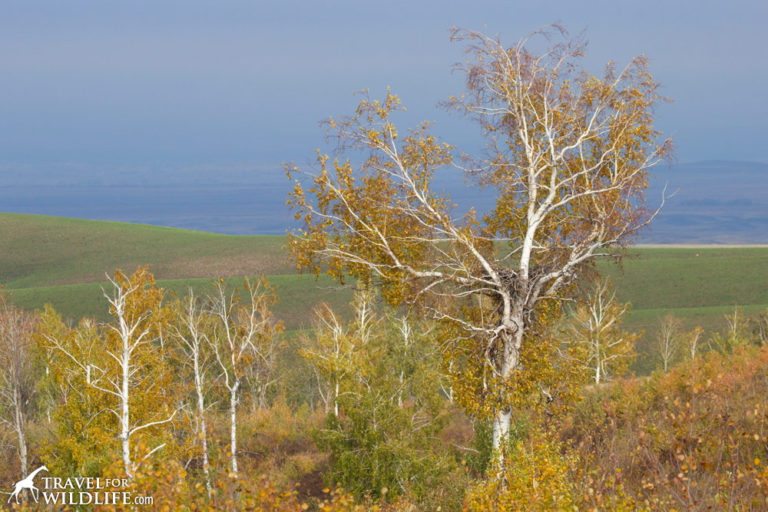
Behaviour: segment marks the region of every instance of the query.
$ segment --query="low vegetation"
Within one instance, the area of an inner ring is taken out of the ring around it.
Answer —
[[[0,411],[6,440],[0,481],[7,490],[24,474],[44,464],[52,476],[129,476],[132,494],[151,497],[156,510],[324,510],[328,511],[509,510],[758,510],[768,505],[768,417],[763,394],[768,381],[767,311],[750,321],[737,310],[722,319],[714,335],[677,326],[670,337],[675,349],[666,371],[658,370],[649,377],[621,377],[621,365],[613,367],[595,384],[594,366],[575,363],[557,379],[561,387],[520,397],[502,459],[493,457],[490,422],[481,412],[467,416],[454,401],[456,383],[439,344],[439,327],[402,311],[391,310],[361,289],[350,306],[353,315],[342,319],[328,304],[315,310],[313,327],[287,339],[269,310],[269,284],[252,282],[230,292],[214,280],[203,296],[176,299],[157,286],[145,268],[128,277],[118,273],[101,303],[111,320],[103,324],[85,318],[71,327],[51,308],[31,314],[4,300],[0,301],[0,357],[3,361]],[[118,363],[127,347],[134,346],[129,371],[128,394],[119,384],[126,368]],[[573,339],[581,324],[577,315],[556,325]],[[27,494],[17,509],[37,509]],[[121,402],[128,405],[128,423],[123,423]],[[581,346],[554,336],[564,348]],[[240,360],[223,355],[233,347]]]

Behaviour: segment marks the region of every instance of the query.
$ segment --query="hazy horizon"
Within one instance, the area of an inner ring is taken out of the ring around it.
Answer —
[[[657,108],[656,127],[674,140],[680,168],[704,161],[768,163],[768,145],[763,144],[768,128],[768,66],[760,65],[762,48],[768,47],[768,3],[758,1],[671,3],[655,0],[634,5],[600,0],[583,5],[561,0],[542,5],[505,0],[477,2],[389,2],[386,6],[346,0],[325,3],[192,0],[188,2],[135,0],[128,2],[30,0],[6,5],[0,28],[0,210],[141,222],[226,232],[273,232],[290,219],[283,204],[289,183],[282,177],[281,162],[312,163],[316,148],[327,147],[319,120],[352,112],[359,98],[353,93],[367,87],[375,97],[391,86],[409,109],[401,117],[401,129],[430,119],[438,136],[469,153],[481,147],[478,127],[437,107],[438,102],[463,91],[463,77],[452,66],[464,58],[462,45],[449,42],[449,28],[458,26],[498,35],[508,45],[538,28],[558,21],[576,38],[583,33],[588,41],[584,67],[597,74],[609,60],[621,66],[637,55],[646,55],[663,94],[674,100]],[[718,238],[730,227],[735,237],[768,236],[763,219],[768,209],[754,191],[766,184],[759,172],[744,183],[741,196],[726,173],[719,182],[711,176],[701,185],[682,179],[686,194],[660,218],[649,238],[666,240],[682,234],[699,238],[711,227]],[[461,178],[449,177],[459,197],[488,197],[456,186]],[[722,189],[728,189],[727,199],[714,197]]]
[[[228,169],[198,169],[190,173],[180,170],[170,170],[164,173],[148,169],[122,174],[92,174],[48,184],[20,174],[0,188],[0,211],[149,224],[229,234],[282,234],[296,226],[285,202],[291,186],[281,168],[253,169],[236,167]],[[638,238],[640,243],[728,243],[733,244],[768,243],[768,199],[763,192],[768,189],[768,164],[755,162],[707,161],[656,166],[646,197],[650,207],[659,204],[664,185],[670,197],[660,215]],[[460,171],[448,170],[436,176],[435,185],[449,193],[459,206],[458,215],[472,207],[483,213],[494,198],[492,192],[468,185]]]

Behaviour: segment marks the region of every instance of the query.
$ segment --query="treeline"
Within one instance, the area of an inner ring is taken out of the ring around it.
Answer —
[[[7,488],[43,464],[50,474],[63,478],[79,476],[129,479],[133,492],[151,497],[157,509],[276,510],[362,510],[396,501],[400,495],[423,503],[444,501],[446,491],[460,505],[462,489],[442,487],[446,474],[461,474],[453,448],[439,437],[455,410],[450,406],[451,384],[441,370],[440,346],[432,342],[435,326],[402,312],[385,311],[365,289],[355,295],[354,318],[343,321],[329,306],[318,306],[313,330],[286,335],[270,311],[276,295],[265,280],[246,280],[240,288],[227,289],[222,280],[213,283],[207,296],[170,297],[158,287],[145,267],[129,276],[117,271],[103,295],[112,320],[102,324],[85,317],[72,326],[50,307],[41,312],[26,312],[2,300],[0,352],[4,358],[2,418],[8,434],[2,476]],[[21,494],[26,507],[35,507],[30,495]]]
[[[523,365],[513,384],[515,411],[509,438],[500,451],[493,452],[491,418],[481,386],[494,375],[466,376],[472,368],[458,339],[453,325],[382,304],[371,290],[360,288],[355,294],[352,318],[342,318],[327,305],[317,306],[311,330],[286,334],[270,312],[276,294],[264,280],[247,280],[236,290],[215,282],[206,296],[168,297],[144,267],[129,276],[117,272],[104,295],[112,320],[104,325],[85,318],[70,326],[50,307],[32,314],[0,300],[0,397],[5,446],[2,479],[7,489],[42,464],[55,477],[89,476],[127,478],[134,493],[152,497],[157,510],[600,510],[754,508],[768,503],[768,472],[764,464],[768,415],[760,398],[768,379],[767,314],[747,321],[737,309],[720,332],[707,336],[699,328],[685,333],[671,316],[661,321],[657,358],[662,371],[647,379],[620,379],[633,359],[636,336],[620,327],[629,305],[618,302],[609,282],[600,280],[563,315],[550,311],[548,327],[535,333],[540,342],[522,354]],[[28,494],[18,508],[37,506]]]

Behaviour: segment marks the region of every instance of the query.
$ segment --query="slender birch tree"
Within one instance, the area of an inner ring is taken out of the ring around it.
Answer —
[[[755,317],[752,321],[753,332],[760,346],[764,346],[768,344],[768,309]]]
[[[36,386],[42,374],[39,358],[36,356],[33,336],[36,326],[35,316],[16,307],[6,301],[5,296],[0,293],[0,422],[9,428],[16,436],[16,447],[19,457],[20,467],[22,478],[28,474],[28,451],[27,422],[35,409]]]
[[[188,296],[184,300],[175,323],[171,329],[173,337],[178,343],[180,349],[182,362],[191,370],[194,383],[195,400],[194,417],[196,436],[200,444],[200,448],[203,460],[203,470],[207,493],[210,498],[212,491],[208,443],[206,391],[209,387],[209,372],[211,364],[210,343],[206,330],[210,324],[210,319],[205,309],[190,288]]]
[[[697,326],[687,334],[687,346],[689,353],[690,359],[691,361],[695,360],[700,351],[701,338],[704,332],[701,326]]]
[[[564,335],[566,343],[572,343],[580,346],[583,356],[579,362],[586,368],[595,384],[599,384],[613,375],[618,375],[625,371],[635,355],[634,348],[638,335],[621,330],[621,321],[631,306],[627,303],[619,303],[610,282],[606,280],[598,280],[584,302],[576,307],[572,318],[568,321]]]
[[[661,319],[657,335],[656,354],[664,372],[668,371],[670,366],[677,358],[681,343],[680,338],[681,324],[680,320],[669,314]]]
[[[315,310],[314,328],[311,334],[304,337],[304,342],[300,354],[311,363],[318,383],[318,393],[325,406],[326,414],[332,407],[335,416],[339,416],[339,399],[348,387],[345,383],[354,380],[353,376],[358,374],[361,366],[369,355],[366,352],[376,326],[381,321],[375,313],[374,304],[374,296],[370,288],[362,288],[355,291],[352,305],[354,316],[352,323],[345,324],[328,304],[322,303]]]
[[[143,267],[129,277],[118,271],[113,278],[108,278],[112,286],[111,293],[104,291],[113,320],[97,329],[89,322],[82,323],[75,332],[68,332],[60,326],[48,329],[43,335],[50,345],[64,356],[71,366],[71,370],[85,376],[85,385],[101,394],[103,409],[96,414],[108,413],[117,422],[116,430],[125,473],[131,479],[141,463],[166,446],[166,442],[158,443],[139,458],[134,453],[136,446],[132,441],[140,433],[153,430],[172,421],[179,411],[169,403],[167,373],[164,368],[165,358],[160,346],[159,337],[164,320],[162,306],[162,291],[154,286],[154,277]]]
[[[314,328],[311,334],[303,336],[303,348],[299,351],[300,355],[312,363],[312,368],[315,373],[318,394],[324,405],[326,415],[332,409],[335,416],[339,415],[339,401],[342,383],[353,370],[355,365],[354,360],[356,347],[353,339],[348,335],[347,330],[334,311],[327,304],[322,303],[315,310]]]
[[[211,313],[216,319],[210,341],[220,373],[222,382],[229,394],[230,444],[230,468],[233,476],[238,477],[237,442],[237,412],[242,389],[249,374],[264,378],[273,370],[268,366],[274,362],[273,354],[276,347],[277,336],[283,327],[273,317],[269,307],[275,300],[274,293],[267,283],[261,280],[251,281],[246,279],[244,284],[245,300],[241,300],[236,291],[227,293],[223,278],[216,283],[217,292],[212,301]]]
[[[340,143],[336,157],[320,154],[315,171],[304,171],[290,164],[285,167],[290,179],[298,178],[288,200],[302,226],[289,241],[301,268],[324,271],[341,280],[349,274],[366,283],[379,283],[388,302],[416,304],[432,317],[454,325],[457,340],[474,340],[463,346],[460,360],[472,363],[468,372],[454,364],[453,371],[467,382],[474,399],[493,419],[493,445],[498,449],[509,432],[513,404],[508,399],[520,378],[537,379],[520,365],[523,352],[536,349],[537,324],[552,317],[556,309],[546,304],[565,297],[585,266],[626,242],[654,216],[643,201],[650,168],[669,152],[670,145],[653,126],[653,110],[662,99],[644,57],[635,58],[620,71],[610,63],[599,77],[585,71],[579,66],[584,47],[552,30],[537,33],[509,46],[481,33],[455,30],[454,39],[466,42],[469,58],[461,68],[466,74],[467,94],[450,100],[447,105],[478,121],[488,141],[488,158],[463,164],[471,179],[496,191],[496,200],[482,217],[473,209],[460,218],[451,199],[432,185],[434,174],[455,163],[453,148],[430,134],[428,123],[404,135],[396,127],[392,116],[401,108],[399,99],[389,91],[383,101],[364,98],[351,117],[329,119],[328,130]],[[534,50],[541,35],[552,43],[543,51]]]

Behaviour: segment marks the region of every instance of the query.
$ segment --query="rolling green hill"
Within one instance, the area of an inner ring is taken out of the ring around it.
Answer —
[[[159,279],[172,279],[239,276],[251,274],[280,274],[295,273],[294,266],[285,256],[283,249],[284,236],[232,236],[145,225],[20,214],[0,213],[0,284],[7,288],[43,287],[104,281],[105,272],[112,273],[117,267],[129,272],[142,264],[150,264],[153,272]]]
[[[670,312],[681,318],[687,326],[700,325],[706,329],[719,328],[724,314],[731,312],[735,306],[743,306],[745,313],[755,312],[768,307],[768,247],[717,247],[687,248],[633,248],[629,257],[624,260],[620,266],[604,263],[600,265],[600,271],[611,278],[617,285],[617,294],[622,301],[632,302],[631,326],[649,332],[656,328],[659,318]]]
[[[350,300],[351,292],[323,276],[318,281],[309,276],[299,276],[284,247],[285,236],[244,236],[224,235],[145,225],[20,214],[0,213],[0,284],[14,302],[28,309],[40,308],[47,302],[72,321],[86,315],[105,320],[108,314],[102,291],[108,275],[119,269],[128,273],[148,263],[160,286],[181,296],[191,287],[199,294],[208,293],[215,278],[224,277],[230,285],[242,283],[242,276],[264,275],[278,290],[280,301],[274,309],[289,329],[300,328],[310,316],[309,311],[318,301],[325,301],[336,307],[344,307]]]
[[[15,302],[26,308],[38,308],[49,302],[65,316],[74,319],[85,315],[105,318],[106,309],[101,290],[107,274],[119,268],[129,273],[141,264],[149,264],[160,285],[172,292],[183,295],[189,287],[205,294],[213,278],[224,277],[234,285],[245,275],[265,275],[277,288],[280,299],[275,311],[289,329],[298,329],[307,325],[312,307],[321,300],[342,308],[350,300],[351,292],[324,278],[316,280],[308,276],[299,276],[284,247],[284,236],[232,236],[153,226],[30,215],[0,213],[0,284]],[[746,313],[755,313],[768,307],[768,247],[732,248],[723,247],[689,248],[633,248],[620,266],[601,262],[600,271],[615,280],[620,300],[633,302],[628,328],[646,331],[639,350],[646,351],[661,317],[670,312],[681,318],[686,326],[702,325],[706,329],[720,329],[723,315],[742,305]]]

